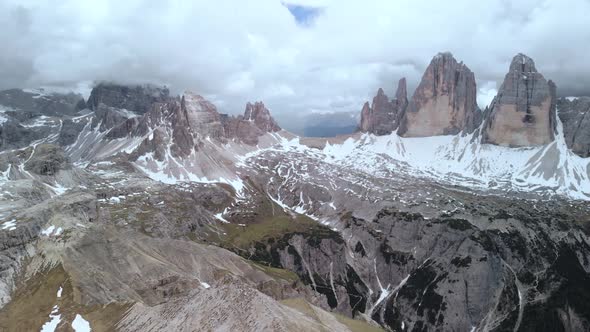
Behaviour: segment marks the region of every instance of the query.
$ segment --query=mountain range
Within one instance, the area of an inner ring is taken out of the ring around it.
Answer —
[[[214,104],[194,92],[172,95],[167,88],[149,85],[128,86],[105,82],[95,85],[88,98],[41,89],[0,91],[0,330],[13,331],[212,331],[374,331],[581,331],[590,330],[590,204],[590,97],[557,98],[557,85],[537,71],[534,61],[524,54],[515,55],[494,101],[484,111],[477,106],[475,73],[447,52],[435,55],[410,99],[404,78],[400,78],[393,100],[380,88],[371,102],[363,104],[356,132],[332,136],[320,128],[346,128],[319,123],[308,138],[283,130],[262,101],[245,104],[243,115],[235,116],[220,113]]]

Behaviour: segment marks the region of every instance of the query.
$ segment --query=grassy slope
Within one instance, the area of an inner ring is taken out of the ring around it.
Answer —
[[[0,331],[40,331],[43,325],[50,320],[50,314],[55,306],[59,307],[58,312],[61,322],[56,329],[68,330],[71,323],[78,313],[91,323],[92,332],[113,331],[117,322],[124,314],[129,307],[129,304],[115,303],[103,306],[82,307],[76,303],[75,295],[68,275],[60,265],[53,268],[37,274],[26,281],[22,281],[13,295],[13,300],[0,310]],[[57,298],[57,291],[61,286],[62,290],[61,297]]]

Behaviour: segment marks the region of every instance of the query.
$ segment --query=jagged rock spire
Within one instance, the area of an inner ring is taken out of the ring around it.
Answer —
[[[361,113],[361,123],[359,129],[363,132],[367,132],[379,135],[384,135],[389,134],[396,130],[399,124],[399,118],[407,105],[407,97],[406,78],[399,79],[396,95],[396,99],[390,100],[382,88],[379,88],[376,95],[373,99],[371,107],[367,101],[363,106]]]
[[[403,77],[398,81],[398,87],[396,93],[396,98],[395,100],[400,104],[398,105],[403,105],[402,108],[406,107],[408,103],[407,92],[407,86],[406,79],[407,78]]]
[[[371,131],[372,119],[372,110],[368,101],[364,103],[364,104],[361,111],[361,116],[360,131],[365,132],[369,132]]]
[[[253,121],[259,129],[265,132],[275,132],[281,130],[280,126],[279,126],[271,115],[269,110],[265,106],[263,102],[259,101],[253,104],[249,102],[246,104],[246,108],[244,114],[244,120]]]

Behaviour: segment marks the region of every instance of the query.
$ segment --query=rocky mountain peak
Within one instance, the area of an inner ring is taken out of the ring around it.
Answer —
[[[404,136],[415,137],[456,134],[462,132],[472,133],[479,124],[480,111],[476,103],[476,86],[474,73],[464,64],[458,61],[448,51],[436,55],[431,61],[424,74],[420,83],[410,101],[401,121],[398,133]]]
[[[522,73],[533,72],[537,72],[533,59],[521,53],[520,53],[513,57],[513,58],[511,62],[509,71],[512,72],[518,72]]]
[[[494,144],[514,147],[531,146],[547,144],[554,140],[555,120],[556,87],[554,83],[545,79],[542,74],[537,71],[533,60],[524,54],[517,54],[512,60],[504,81],[490,107],[490,111],[486,118],[483,133],[483,142]]]
[[[245,108],[244,115],[236,117],[226,115],[222,117],[222,121],[227,138],[235,139],[236,138],[242,142],[251,145],[256,145],[259,141],[259,137],[267,133],[281,131],[280,127],[271,115],[269,110],[265,106],[263,102],[258,102],[252,103],[248,102]]]
[[[399,119],[404,110],[407,105],[406,82],[405,77],[399,80],[395,99],[391,101],[382,88],[379,88],[375,96],[370,107],[368,102],[364,103],[361,113],[361,122],[359,127],[360,131],[372,133],[376,135],[386,135],[391,133],[397,129],[399,124]]]
[[[253,104],[249,102],[246,105],[243,118],[245,120],[254,122],[258,128],[265,132],[275,132],[281,130],[280,126],[279,126],[271,115],[269,110],[265,106],[263,102],[259,101]]]
[[[214,114],[218,114],[216,106],[212,103],[200,95],[189,91],[185,91],[182,97],[182,104],[184,108],[186,108],[187,112],[192,113],[197,113],[204,112]]]
[[[171,98],[169,91],[166,87],[159,87],[151,85],[142,85],[130,86],[111,83],[100,83],[93,88],[86,104],[89,109],[96,110],[101,103],[107,106],[130,111],[139,114],[143,114],[149,111],[153,103],[158,102],[165,102]]]
[[[181,100],[181,109],[183,110],[188,122],[189,127],[193,130],[194,133],[202,137],[208,137],[219,138],[223,137],[223,126],[221,122],[221,117],[215,105],[200,95],[189,91],[185,91]]]
[[[447,51],[443,51],[445,52],[440,52],[435,55],[433,59],[434,60],[443,59],[452,60],[450,59],[454,60],[454,58],[451,52]]]

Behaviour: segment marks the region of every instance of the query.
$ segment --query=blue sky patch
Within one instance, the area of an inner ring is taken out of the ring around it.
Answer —
[[[314,20],[321,12],[321,8],[312,7],[299,5],[289,4],[284,4],[288,9],[295,19],[298,24],[303,25],[310,25]]]

